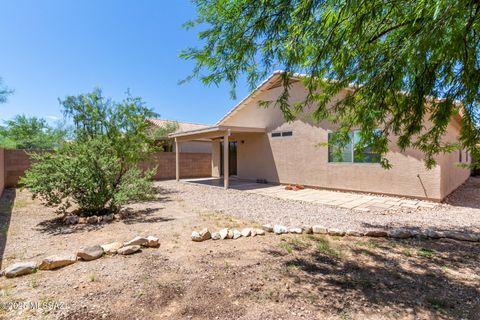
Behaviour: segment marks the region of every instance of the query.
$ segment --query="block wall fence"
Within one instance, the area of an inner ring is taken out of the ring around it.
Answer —
[[[18,187],[19,179],[30,166],[32,162],[29,155],[25,150],[13,149],[4,149],[0,148],[0,196],[5,188],[9,188]],[[212,172],[211,158],[211,154],[205,153],[180,153],[180,178],[210,177]],[[158,166],[157,171],[154,177],[155,180],[170,179],[175,178],[175,152],[159,152],[154,155]],[[156,162],[153,161],[148,163],[142,163],[141,167],[145,169]]]

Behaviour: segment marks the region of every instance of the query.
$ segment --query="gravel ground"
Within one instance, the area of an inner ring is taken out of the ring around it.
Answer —
[[[439,230],[449,230],[480,231],[480,178],[470,178],[466,183],[445,200],[447,202],[432,209],[421,209],[397,211],[373,212],[361,212],[335,207],[299,201],[289,201],[232,189],[226,190],[220,188],[189,183],[178,183],[174,181],[165,181],[157,182],[158,186],[175,193],[185,201],[195,204],[199,207],[230,214],[261,223],[283,224],[289,226],[313,225],[317,224],[332,228],[353,229],[365,230],[369,229],[398,227],[403,226],[413,228],[433,228]]]

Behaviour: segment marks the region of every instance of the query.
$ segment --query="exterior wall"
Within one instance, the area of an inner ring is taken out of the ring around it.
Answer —
[[[459,164],[464,164],[471,163],[471,158],[469,154],[467,161],[467,155],[465,150],[457,150],[447,154],[440,155],[439,164],[441,168],[441,192],[442,198],[447,196],[467,180],[471,173],[471,169],[462,168]],[[445,141],[450,142],[456,142],[460,133],[460,125],[454,123],[450,123],[447,134],[446,133]],[[459,152],[462,152],[462,162],[460,162]]]
[[[30,167],[31,163],[30,157],[25,150],[15,149],[5,149],[4,167],[5,175],[5,188],[17,187],[20,178],[29,167]]]
[[[180,169],[180,178],[210,177],[212,173],[212,169],[211,165],[212,161],[211,154],[207,153],[180,153],[179,157]],[[158,167],[157,172],[153,179],[159,180],[164,179],[174,179],[176,170],[175,171],[176,157],[175,152],[160,152],[155,155]],[[144,163],[143,168],[148,167]]]
[[[180,142],[179,148],[180,150],[179,151],[183,153],[212,153],[212,142],[210,141],[186,141],[184,142]],[[175,144],[173,144],[173,152],[175,152]]]
[[[256,100],[222,122],[221,125],[260,127],[266,127],[267,134],[233,134],[231,139],[237,141],[237,165],[239,178],[253,180],[261,178],[276,183],[296,183],[324,188],[399,195],[436,200],[441,200],[449,190],[453,190],[468,177],[468,170],[452,166],[452,155],[446,155],[439,158],[439,164],[431,170],[425,168],[422,153],[412,149],[400,152],[393,138],[390,146],[390,150],[386,156],[394,167],[388,170],[382,168],[379,164],[357,163],[328,163],[328,147],[319,145],[319,143],[328,141],[328,131],[336,129],[328,122],[315,123],[311,121],[307,111],[295,121],[286,123],[279,109],[273,107],[267,108],[259,108]],[[305,94],[303,87],[297,83],[292,87],[291,98],[292,102],[301,100]],[[274,88],[263,93],[256,99],[265,100],[276,99],[282,88]],[[285,131],[293,130],[293,137],[271,137],[271,131]],[[214,159],[218,155],[214,151]]]
[[[20,178],[31,165],[31,160],[25,150],[7,149],[4,150],[5,160],[4,170],[0,170],[0,190],[3,185],[2,178],[5,182],[5,188],[18,187],[18,182]],[[205,177],[210,177],[212,172],[211,159],[211,154],[207,153],[180,153],[180,175],[182,178]],[[155,155],[157,161],[158,169],[154,179],[171,179],[175,178],[175,152],[160,152]],[[0,168],[3,168],[3,149],[0,149]],[[142,168],[146,168],[149,166],[143,163]]]
[[[5,177],[4,162],[4,158],[5,150],[2,148],[0,148],[0,196],[2,195],[5,185]]]

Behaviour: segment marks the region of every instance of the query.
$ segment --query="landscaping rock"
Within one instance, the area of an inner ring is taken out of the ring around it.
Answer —
[[[392,238],[401,239],[411,238],[412,236],[412,232],[409,230],[402,228],[398,228],[400,229],[394,229],[387,232],[388,237]]]
[[[129,255],[138,252],[141,248],[141,246],[139,245],[128,245],[130,246],[125,246],[119,249],[118,249],[117,253],[121,255]]]
[[[79,221],[79,217],[77,215],[69,214],[71,215],[67,215],[63,218],[63,222],[67,225],[73,225],[78,223]]]
[[[252,228],[250,229],[251,233],[250,236],[253,237],[255,237],[257,235],[256,230],[257,229]]]
[[[113,242],[107,244],[101,245],[101,247],[106,254],[116,254],[119,248],[123,247],[123,244],[119,242]]]
[[[30,261],[28,262],[23,262],[15,263],[6,268],[2,273],[8,278],[12,278],[24,275],[30,274],[36,271],[37,267],[37,263],[35,262]]]
[[[246,228],[242,229],[241,233],[243,237],[249,237],[251,234],[251,229],[249,228]]]
[[[85,217],[80,217],[78,223],[79,224],[86,224],[87,222],[87,218]]]
[[[445,231],[444,233],[446,238],[448,238],[461,241],[467,241],[474,242],[479,241],[479,239],[477,235],[473,233],[456,231]]]
[[[234,235],[234,230],[229,229],[228,231],[227,238],[228,239],[233,239]]]
[[[339,229],[333,228],[329,228],[328,230],[328,234],[332,236],[343,236],[345,235],[345,231]]]
[[[298,228],[294,227],[295,228],[290,228],[288,231],[289,233],[300,234],[302,233],[302,228]]]
[[[85,261],[89,261],[94,260],[99,258],[103,255],[104,251],[100,245],[93,245],[95,246],[85,247],[80,249],[77,253],[77,257]]]
[[[265,231],[262,229],[257,228],[256,230],[255,228],[255,234],[260,236],[264,236],[265,235]]]
[[[312,234],[313,232],[313,230],[312,226],[303,226],[303,233],[308,234]]]
[[[425,232],[426,236],[433,239],[445,238],[445,233],[442,231],[438,231],[431,229],[426,229]]]
[[[221,241],[222,240],[223,240],[227,238],[228,236],[229,229],[227,228],[223,228],[225,229],[221,229],[219,232]]]
[[[113,216],[115,221],[116,220],[121,220],[122,219],[122,215],[120,214],[115,214]]]
[[[86,222],[89,224],[93,224],[98,223],[98,217],[96,216],[91,216],[86,218]]]
[[[106,215],[103,217],[103,221],[106,222],[110,222],[114,220],[114,215],[112,214],[108,214],[110,215]]]
[[[234,229],[236,230],[233,230],[233,237],[231,238],[236,239],[237,239],[241,237],[242,235],[242,233],[238,230]]]
[[[273,231],[273,226],[269,224],[266,224],[262,226],[262,229],[266,232],[273,232],[274,230]]]
[[[78,258],[73,254],[69,254],[71,255],[66,255],[62,256],[58,255],[54,255],[47,257],[43,259],[39,266],[40,271],[41,270],[52,270],[64,267],[72,264],[76,262]]]
[[[325,227],[318,225],[314,225],[312,228],[312,232],[316,234],[324,234],[328,233],[327,227],[326,229]]]
[[[148,243],[148,241],[147,237],[140,236],[136,236],[136,237],[129,241],[125,242],[124,241],[124,246],[139,245],[144,245]]]
[[[288,232],[288,231],[287,227],[286,227],[282,225],[275,225],[273,228],[273,232],[276,234],[283,234]]]
[[[366,232],[365,231],[365,236],[372,237],[387,237],[387,232],[383,230],[370,230]]]
[[[214,232],[213,234],[212,232],[211,239],[214,240],[220,240],[221,238],[220,233],[218,232]]]
[[[192,232],[192,241],[199,242],[201,242],[207,240],[211,238],[211,234],[207,228],[205,228],[198,232],[196,231]]]
[[[147,243],[143,244],[143,246],[154,248],[160,247],[159,238],[152,236],[148,236],[147,239],[148,240]]]
[[[364,235],[364,233],[356,230],[347,230],[345,234],[345,235],[350,236],[360,237]]]

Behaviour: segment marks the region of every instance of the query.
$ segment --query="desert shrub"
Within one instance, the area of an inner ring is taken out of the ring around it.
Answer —
[[[144,171],[139,168],[139,162],[147,160],[155,149],[154,139],[149,132],[145,118],[155,116],[155,113],[145,106],[140,98],[134,98],[129,95],[119,104],[103,97],[99,89],[91,93],[67,97],[62,103],[67,118],[73,122],[73,140],[60,146],[56,152],[32,154],[34,163],[21,180],[22,184],[31,190],[33,197],[41,199],[45,205],[55,207],[62,213],[74,205],[81,215],[96,215],[117,212],[128,202],[148,199],[154,196],[155,190],[151,178],[157,168]]]

